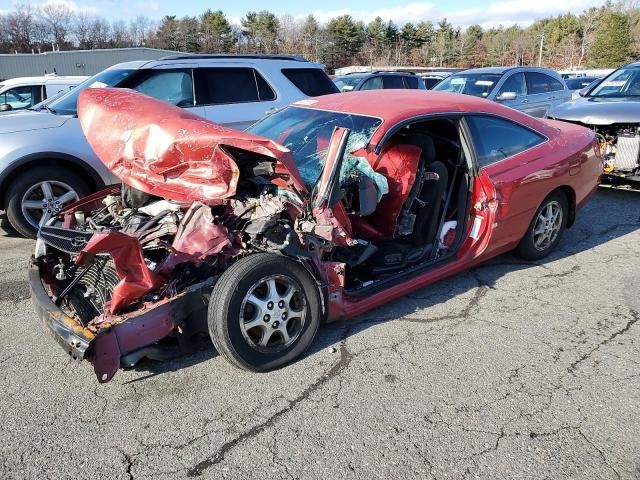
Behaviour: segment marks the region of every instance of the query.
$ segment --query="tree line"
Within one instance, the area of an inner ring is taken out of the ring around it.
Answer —
[[[429,21],[399,25],[378,17],[366,24],[348,15],[337,16],[322,24],[312,15],[302,18],[285,15],[278,16],[266,10],[249,12],[235,25],[221,10],[207,10],[198,16],[183,16],[167,15],[156,23],[144,15],[128,21],[123,20],[109,21],[100,16],[74,11],[63,3],[51,3],[38,7],[27,4],[17,5],[12,12],[0,15],[0,52],[4,53],[145,46],[186,52],[241,53],[245,52],[295,54],[326,64],[331,69],[354,64],[375,66],[394,65],[453,67],[467,68],[494,65],[544,65],[554,68],[591,67],[612,68],[638,56],[640,49],[640,0],[620,0],[582,11],[538,20],[526,28],[519,26],[488,28],[473,24],[463,29],[442,18],[437,24]]]

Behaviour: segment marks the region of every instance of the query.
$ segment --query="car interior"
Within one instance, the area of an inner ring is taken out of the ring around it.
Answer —
[[[372,167],[388,179],[389,191],[378,204],[371,207],[371,189],[361,177],[357,182],[358,196],[353,193],[354,184],[342,185],[342,201],[350,220],[354,238],[367,240],[370,244],[353,247],[343,247],[336,250],[335,259],[347,263],[346,280],[348,289],[357,289],[404,272],[413,267],[424,267],[451,257],[460,246],[468,215],[473,176],[461,140],[459,122],[454,119],[441,118],[412,123],[402,128],[388,139]]]

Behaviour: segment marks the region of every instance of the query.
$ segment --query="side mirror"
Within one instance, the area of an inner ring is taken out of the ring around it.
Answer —
[[[353,90],[355,88],[351,85],[344,85],[341,91],[344,92],[348,92]]]
[[[5,104],[0,104],[0,112],[3,112],[10,111],[14,108],[9,104]]]
[[[587,86],[578,91],[578,95],[581,97],[585,97],[587,93],[588,89],[589,91],[589,86]]]
[[[516,92],[503,92],[497,96],[495,100],[500,101],[515,100],[518,96]]]

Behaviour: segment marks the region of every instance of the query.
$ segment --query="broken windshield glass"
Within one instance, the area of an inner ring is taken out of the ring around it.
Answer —
[[[290,150],[306,187],[310,190],[319,178],[326,158],[326,152],[335,127],[347,128],[351,131],[345,152],[352,152],[366,146],[376,129],[381,123],[380,119],[371,117],[297,107],[288,107],[272,115],[265,118],[248,129],[250,133],[271,139]],[[386,183],[382,181],[363,158],[354,157],[348,153],[343,163],[340,178],[346,178],[354,168],[363,174],[371,176],[378,187],[379,196],[385,193]]]

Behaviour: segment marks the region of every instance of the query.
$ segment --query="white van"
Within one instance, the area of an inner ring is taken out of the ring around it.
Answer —
[[[24,109],[31,107],[47,99],[68,91],[81,83],[89,77],[85,76],[60,76],[53,74],[37,77],[25,77],[17,78],[0,82],[0,112]]]

